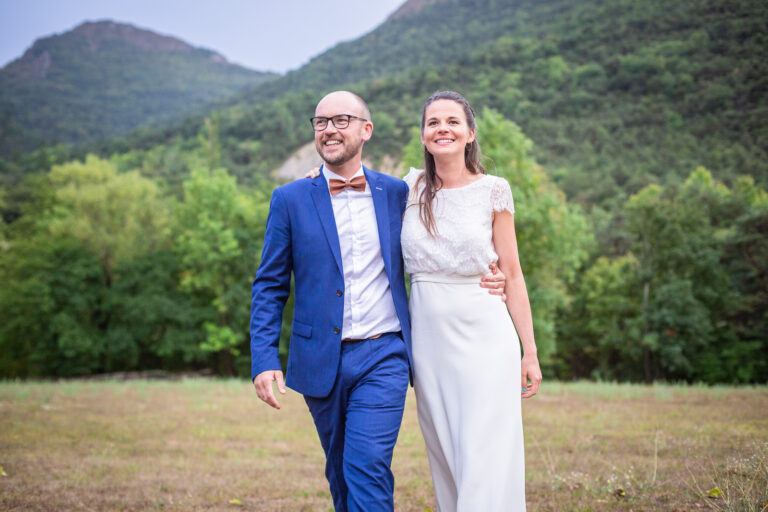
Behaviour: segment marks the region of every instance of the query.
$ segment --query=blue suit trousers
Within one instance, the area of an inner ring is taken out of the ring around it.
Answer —
[[[394,479],[390,467],[393,451],[401,423],[409,377],[408,353],[400,334],[388,333],[376,339],[343,342],[339,370],[330,394],[324,398],[304,397],[314,420],[326,457],[326,476],[329,482],[336,512],[392,512]]]

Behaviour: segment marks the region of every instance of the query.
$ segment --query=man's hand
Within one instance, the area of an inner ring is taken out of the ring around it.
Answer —
[[[274,394],[272,383],[276,381],[278,390],[282,394],[286,393],[282,371],[278,370],[269,370],[261,373],[256,376],[253,381],[258,397],[269,405],[277,409],[281,408]]]
[[[504,292],[506,281],[506,277],[494,262],[489,265],[490,272],[481,278],[480,286],[489,289],[489,294],[501,296],[502,302],[506,302],[506,296]]]
[[[319,167],[315,167],[306,173],[304,177],[307,178],[314,178],[320,175],[320,169]]]

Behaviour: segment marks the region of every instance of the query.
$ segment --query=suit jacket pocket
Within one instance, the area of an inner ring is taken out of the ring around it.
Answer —
[[[298,336],[307,338],[311,338],[312,330],[312,326],[307,324],[302,323],[298,321],[294,320],[292,324],[292,334]]]

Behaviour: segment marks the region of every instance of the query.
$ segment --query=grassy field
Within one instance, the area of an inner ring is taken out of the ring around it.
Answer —
[[[195,379],[179,381],[0,383],[0,510],[177,510],[328,511],[333,509],[323,472],[324,458],[303,398],[289,391],[279,412],[260,404],[248,381]],[[768,388],[742,388],[546,383],[539,396],[524,403],[528,510],[613,511],[768,510]],[[393,464],[396,481],[395,501],[397,511],[423,512],[434,507],[429,471],[411,390]]]

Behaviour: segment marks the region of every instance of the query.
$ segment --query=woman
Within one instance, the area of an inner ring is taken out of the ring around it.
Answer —
[[[541,377],[534,339],[530,306],[517,252],[511,190],[503,178],[487,175],[480,162],[474,113],[468,102],[457,92],[447,91],[431,95],[422,110],[421,139],[425,147],[425,171],[412,169],[405,179],[411,190],[403,222],[401,241],[406,273],[411,274],[411,309],[415,388],[419,420],[426,442],[438,511],[525,511],[524,464],[521,400],[537,393]],[[506,306],[475,284],[488,266],[495,261],[506,276]],[[523,348],[522,362],[519,342]]]

